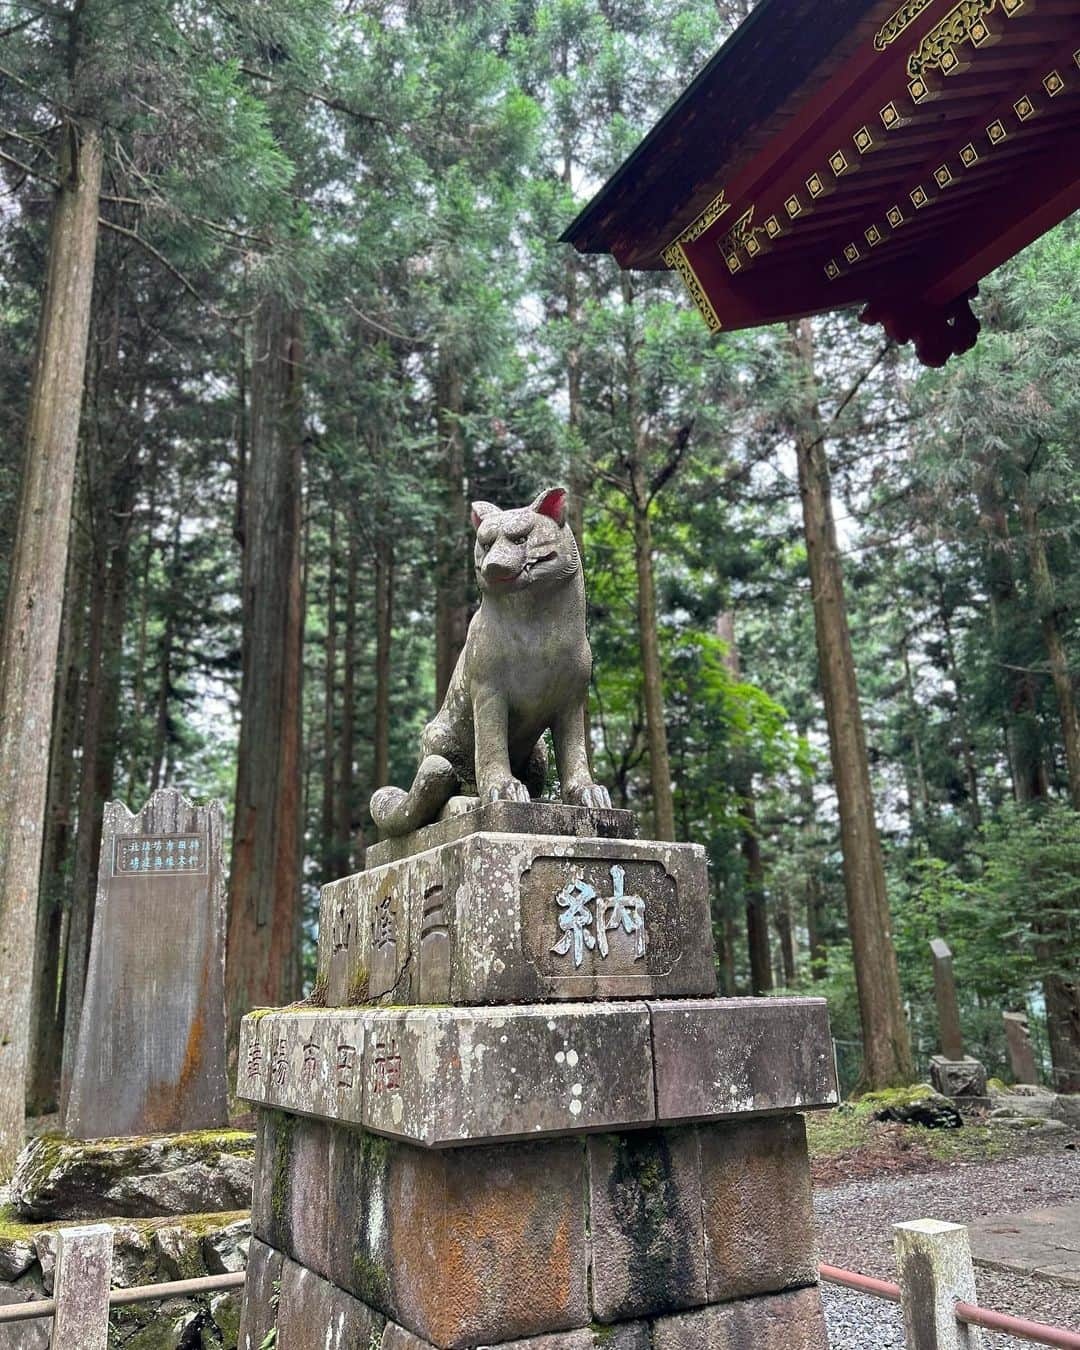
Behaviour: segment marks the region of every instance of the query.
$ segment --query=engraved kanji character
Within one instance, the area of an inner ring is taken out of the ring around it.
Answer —
[[[322,1053],[320,1045],[312,1039],[303,1045],[303,1059],[301,1071],[301,1082],[306,1085],[310,1085],[317,1078],[321,1061]]]
[[[636,961],[645,957],[645,913],[646,903],[644,897],[625,894],[625,869],[616,863],[610,869],[613,886],[613,897],[602,902],[602,906],[607,915],[606,923],[602,918],[599,925],[601,930],[614,931],[621,925],[626,935],[636,935]]]
[[[271,1081],[278,1087],[283,1087],[288,1077],[289,1062],[287,1038],[284,1034],[274,1039],[270,1067]]]
[[[336,1060],[335,1064],[336,1076],[336,1084],[339,1089],[352,1089],[354,1082],[354,1073],[357,1055],[356,1047],[350,1044],[342,1044],[336,1046]]]
[[[593,887],[583,880],[578,880],[563,888],[556,897],[556,902],[563,911],[558,918],[558,924],[564,935],[551,949],[553,953],[564,956],[572,950],[575,968],[582,966],[585,948],[593,951],[598,944],[591,930],[593,915],[589,908],[590,903],[596,899],[597,893]],[[601,955],[606,954],[606,937],[601,948]]]
[[[375,1093],[400,1088],[401,1070],[401,1058],[397,1051],[396,1040],[390,1037],[389,1042],[376,1042],[373,1064]]]
[[[378,903],[372,921],[372,931],[373,943],[375,947],[381,949],[396,942],[395,927],[396,917],[392,902],[392,897],[386,895]]]
[[[262,1062],[262,1047],[257,1037],[252,1039],[248,1047],[247,1066],[247,1076],[249,1080],[257,1079],[260,1075]]]

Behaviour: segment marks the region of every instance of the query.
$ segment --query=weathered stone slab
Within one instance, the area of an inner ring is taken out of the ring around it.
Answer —
[[[238,1096],[258,1104],[345,1123],[431,1147],[803,1110],[832,1105],[837,1100],[826,1008],[823,1000],[733,999],[447,1008],[290,1010],[243,1020]]]
[[[109,1326],[109,1294],[111,1277],[113,1234],[109,1225],[62,1228],[58,1234],[54,1295],[56,1302],[52,1336],[54,1344],[67,1350],[106,1350]]]
[[[277,1344],[284,1350],[365,1350],[382,1342],[385,1323],[384,1316],[292,1260],[285,1260],[282,1269],[277,1317]]]
[[[949,1061],[961,1061],[964,1057],[963,1043],[951,948],[942,938],[931,940],[930,945],[933,961],[935,996],[939,1026],[939,1038],[942,1057]]]
[[[220,802],[198,807],[173,790],[156,791],[138,815],[132,816],[123,803],[111,802],[105,807],[91,948],[72,1082],[64,1114],[66,1132],[81,1139],[208,1128],[227,1124],[224,982],[225,895],[221,856],[223,812]]]
[[[496,1140],[651,1122],[655,1114],[649,1015],[643,1004],[609,1003],[520,1008],[426,1009],[376,1015],[370,1024],[365,1070],[365,1126],[380,1133],[437,1147],[477,1139]]]
[[[276,1326],[276,1293],[280,1288],[284,1258],[281,1252],[253,1237],[250,1243],[237,1350],[260,1350],[269,1334]]]
[[[11,1183],[11,1197],[20,1218],[32,1221],[109,1218],[121,1216],[150,1217],[245,1209],[250,1203],[255,1138],[250,1132],[225,1130],[80,1142],[50,1135],[34,1138],[20,1154]]]
[[[1027,1013],[1017,1012],[1006,1012],[1002,1014],[1011,1068],[1016,1082],[1020,1084],[1039,1084],[1039,1071],[1035,1060]]]
[[[419,1337],[451,1350],[589,1325],[584,1147],[577,1139],[434,1152],[400,1144],[363,1132],[265,1112],[269,1119],[260,1143],[260,1170],[272,1183],[256,1191],[252,1218],[254,1234]],[[318,1164],[322,1167],[322,1186],[308,1184]]]
[[[977,1219],[969,1227],[971,1248],[975,1264],[988,1269],[1005,1271],[1080,1287],[1080,1202],[1016,1214],[990,1216]]]
[[[980,1061],[966,1056],[958,1061],[949,1060],[942,1056],[931,1056],[931,1084],[945,1096],[952,1098],[966,1098],[987,1099],[987,1070]]]
[[[383,840],[365,850],[365,868],[369,870],[455,841],[473,833],[484,832],[529,835],[561,835],[582,838],[636,839],[640,831],[633,811],[572,807],[550,802],[521,803],[506,801],[482,803],[476,798],[453,798],[439,821],[411,834]]]
[[[478,1004],[602,998],[708,996],[716,989],[705,855],[699,846],[614,839],[475,832],[455,841],[323,887],[318,982],[329,1007],[373,1002]]]
[[[238,1067],[237,1094],[242,1098],[262,1105],[286,1108],[293,1112],[360,1124],[363,1120],[363,1066],[368,1019],[355,1011],[340,1013],[335,1010],[306,1009],[272,1013],[253,1013],[242,1019]]]
[[[698,1134],[694,1129],[645,1131],[593,1137],[588,1142],[593,1313],[598,1322],[609,1323],[701,1305],[708,1301]]]
[[[708,1273],[707,1303],[714,1303],[814,1284],[818,1279],[809,1167],[804,1120],[799,1115],[699,1127],[702,1209],[704,1219],[705,1263]]]
[[[243,1019],[238,1095],[261,1104],[347,1123],[430,1147],[651,1123],[655,1113],[649,1011],[644,1003],[448,1009],[297,1011]],[[258,1063],[257,1077],[246,1077],[246,1065]]]
[[[658,1320],[652,1326],[652,1350],[830,1350],[818,1288],[806,1288],[791,1292],[742,1300],[731,1303],[716,1305]]]
[[[674,1000],[670,1002],[651,1002],[658,1121],[692,1120],[828,1107],[839,1101],[827,1007],[824,999],[760,999]]]

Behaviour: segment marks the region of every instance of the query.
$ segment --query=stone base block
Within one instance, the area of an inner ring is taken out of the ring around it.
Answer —
[[[757,1297],[656,1319],[591,1325],[522,1339],[472,1342],[473,1350],[829,1350],[818,1289],[805,1288],[781,1294]],[[258,1350],[271,1330],[277,1329],[276,1344],[283,1350],[444,1350],[442,1343],[424,1339],[266,1245],[253,1240],[238,1350]]]
[[[444,1350],[557,1336],[550,1345],[592,1344],[564,1338],[595,1323],[642,1323],[708,1305],[811,1285],[817,1278],[804,1125],[800,1116],[484,1147],[425,1150],[352,1129],[271,1111],[261,1111],[252,1225],[254,1236],[416,1337]]]
[[[986,1098],[988,1094],[986,1068],[980,1061],[968,1056],[958,1060],[952,1060],[936,1055],[931,1057],[931,1082],[937,1091],[950,1098]]]
[[[701,997],[716,993],[705,853],[700,846],[557,834],[497,833],[482,829],[323,887],[317,981],[328,1007],[370,1003],[470,1005],[633,997]],[[490,817],[492,806],[431,828],[458,827],[471,816]]]
[[[810,998],[616,1002],[489,1008],[287,1010],[243,1019],[238,1096],[254,1103],[350,1124],[429,1147],[514,1139],[824,1107],[838,1101],[825,1001]]]

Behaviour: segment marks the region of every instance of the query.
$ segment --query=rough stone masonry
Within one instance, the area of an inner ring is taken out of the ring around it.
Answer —
[[[837,1102],[827,1008],[816,999],[717,999],[704,851],[696,846],[640,841],[628,812],[493,801],[368,850],[366,871],[323,888],[317,991],[309,1006],[255,1012],[244,1019],[237,1092],[255,1106],[259,1122],[249,1272],[240,1340],[241,1350],[258,1350],[272,1329],[282,1350],[458,1350],[483,1346],[519,1350],[825,1350],[827,1342],[817,1286],[803,1112]]]

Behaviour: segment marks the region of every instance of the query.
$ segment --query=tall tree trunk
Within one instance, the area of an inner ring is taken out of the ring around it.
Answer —
[[[950,676],[955,691],[956,727],[960,740],[972,825],[975,830],[981,829],[982,819],[978,780],[973,749],[973,744],[966,709],[966,689],[957,658],[950,612],[947,606],[944,579],[935,556],[933,574],[937,593],[938,607],[938,616],[944,639],[944,648]]]
[[[173,524],[168,567],[165,606],[165,620],[158,648],[158,667],[154,725],[151,743],[149,792],[153,792],[162,786],[170,753],[170,712],[172,689],[172,666],[176,639],[177,615],[182,575],[182,514],[178,508]]]
[[[1059,611],[1044,540],[1039,526],[1037,510],[1025,491],[1020,508],[1028,554],[1034,599],[1058,704],[1066,763],[1070,799],[1074,809],[1080,811],[1080,727],[1072,678],[1059,624]]]
[[[740,752],[733,769],[733,787],[738,798],[741,821],[740,850],[745,864],[746,926],[752,992],[758,996],[773,989],[766,889],[753,791],[752,768]],[[717,617],[715,626],[716,634],[725,644],[723,663],[732,679],[737,682],[742,678],[736,635],[734,613],[728,610]]]
[[[655,837],[661,840],[675,840],[674,807],[667,738],[654,578],[652,532],[648,504],[640,505],[636,492],[633,507],[633,529],[637,590],[638,627],[643,675],[643,690]],[[645,501],[644,487],[639,500]]]
[[[90,315],[102,164],[101,141],[94,128],[65,127],[58,188],[52,215],[45,288],[30,401],[18,519],[9,582],[0,669],[0,1077],[0,1176],[7,1176],[23,1141],[25,1086],[34,939],[50,748],[52,706],[63,602],[70,519]]]
[[[821,935],[821,888],[817,877],[812,870],[806,877],[806,902],[809,956],[812,980],[821,980],[827,977],[827,951]]]
[[[326,503],[329,519],[328,564],[326,608],[326,635],[324,653],[324,711],[321,813],[322,857],[322,877],[324,884],[336,879],[341,860],[335,836],[336,813],[335,808],[336,749],[335,744],[335,715],[337,668],[337,624],[336,509],[332,500]]]
[[[467,518],[465,449],[461,421],[463,402],[460,372],[452,359],[440,352],[436,384],[436,419],[442,471],[442,520],[436,540],[436,703],[440,707],[465,640],[468,619]]]
[[[38,1116],[58,1109],[63,1037],[63,1009],[61,983],[66,930],[64,899],[69,886],[66,871],[71,835],[80,708],[87,601],[87,555],[88,527],[77,507],[73,510],[60,648],[54,702],[51,753],[35,944],[26,1111]]]
[[[358,857],[360,841],[354,840],[354,822],[357,814],[354,810],[355,710],[357,563],[356,531],[355,522],[347,516],[346,521],[348,532],[347,571],[344,632],[342,703],[342,726],[340,742],[340,761],[338,791],[338,816],[337,835],[346,874],[352,871],[354,859]],[[377,780],[375,786],[383,786]]]
[[[376,544],[374,573],[376,638],[375,674],[373,784],[381,786],[388,782],[389,768],[391,657],[394,593],[394,545],[391,531],[381,522]]]
[[[913,1070],[909,1033],[904,1016],[879,835],[875,818],[863,722],[859,700],[834,519],[824,433],[817,401],[812,326],[808,319],[790,325],[792,355],[801,389],[795,436],[799,481],[815,620],[815,634],[841,832],[845,889],[863,1038],[863,1082],[872,1089],[911,1080]]]
[[[1066,761],[1070,800],[1075,811],[1080,809],[1080,732],[1072,678],[1058,620],[1059,612],[1044,539],[1039,526],[1038,513],[1025,488],[1021,494],[1020,510],[1029,560],[1033,594],[1058,703]],[[1053,972],[1044,978],[1048,1032],[1055,1090],[1065,1093],[1080,1093],[1080,979]],[[1050,940],[1043,945],[1043,959],[1052,959],[1057,944],[1052,938],[1057,924],[1048,924],[1045,931]]]
[[[794,985],[796,977],[796,958],[793,925],[790,904],[787,895],[782,895],[775,911],[776,925],[780,942],[780,950],[782,966],[783,983],[786,988],[790,988]]]
[[[235,1060],[240,1018],[254,1006],[277,1006],[295,996],[300,983],[295,938],[300,912],[301,688],[302,625],[301,550],[302,514],[302,323],[300,313],[276,295],[261,300],[254,321],[249,442],[243,518],[243,631],[241,709],[230,892],[226,979],[230,1057]]]
[[[908,717],[911,733],[918,797],[924,823],[928,825],[932,813],[932,809],[926,773],[919,722],[919,712],[911,669],[908,637],[906,634],[901,644],[901,657],[904,676],[905,693],[908,707]],[[912,811],[912,824],[915,825],[915,813]]]
[[[146,676],[150,603],[150,579],[156,546],[155,536],[156,510],[156,476],[152,476],[148,488],[145,539],[143,545],[138,586],[138,610],[132,695],[132,729],[128,753],[126,795],[129,805],[136,805],[136,785],[139,774],[140,756],[145,750]]]
[[[979,506],[987,537],[985,557],[992,632],[1004,683],[1006,744],[1015,797],[1020,804],[1044,799],[1050,791],[1038,718],[1038,692],[1035,675],[1015,659],[1010,643],[1020,603],[1012,561],[1012,543],[1003,488],[989,456],[978,483]]]
[[[137,480],[131,457],[126,456],[118,471],[117,479],[108,485],[99,521],[104,557],[92,583],[87,681],[83,720],[77,822],[65,966],[64,1047],[61,1076],[61,1111],[65,1110],[74,1064],[92,930],[104,805],[113,793],[121,677],[122,640],[126,606],[131,513]]]

